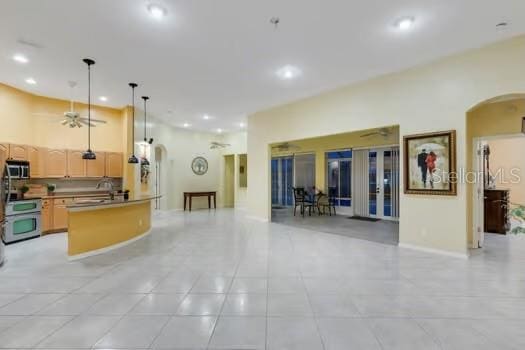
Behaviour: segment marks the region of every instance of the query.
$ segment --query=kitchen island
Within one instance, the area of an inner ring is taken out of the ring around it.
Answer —
[[[151,201],[157,199],[157,196],[142,196],[138,195],[125,200],[121,197],[114,199],[102,199],[77,201],[67,206],[68,212],[68,255],[70,259],[78,259],[106,252],[131,243],[147,235],[151,228]]]

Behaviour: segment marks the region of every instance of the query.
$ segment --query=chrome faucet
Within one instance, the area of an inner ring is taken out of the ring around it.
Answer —
[[[109,178],[103,178],[97,183],[96,188],[97,189],[99,189],[103,186],[101,185],[106,185],[103,187],[108,187],[109,185],[110,191],[110,197],[112,201],[114,198],[114,185],[111,179]]]

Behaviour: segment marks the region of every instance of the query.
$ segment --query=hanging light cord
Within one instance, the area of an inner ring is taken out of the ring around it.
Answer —
[[[144,140],[146,143],[147,139],[147,134],[146,136],[147,128],[147,97],[143,97],[144,101]]]
[[[88,64],[88,150],[91,150],[91,87],[90,89],[91,81],[91,66],[92,65]]]
[[[132,145],[131,143],[132,149],[132,153],[134,156],[134,148],[135,130],[135,99],[134,94],[135,86],[132,86],[132,139],[131,137]]]

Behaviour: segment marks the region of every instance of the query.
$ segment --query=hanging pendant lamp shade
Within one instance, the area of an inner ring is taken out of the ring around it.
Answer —
[[[82,61],[87,64],[88,68],[88,149],[82,153],[82,159],[87,160],[96,160],[96,155],[91,149],[91,66],[95,64],[94,60],[86,58]]]
[[[149,97],[147,96],[142,96],[142,98],[144,102],[144,142],[146,145],[147,141],[147,102],[149,99]],[[146,156],[146,154],[144,154],[144,158],[141,158],[141,165],[150,165],[150,163]]]
[[[128,163],[131,164],[138,164],[139,162],[137,158],[134,153],[135,145],[135,97],[134,93],[135,89],[138,85],[135,83],[129,83],[129,85],[132,89],[132,135],[131,139],[132,147],[132,154],[128,159]]]

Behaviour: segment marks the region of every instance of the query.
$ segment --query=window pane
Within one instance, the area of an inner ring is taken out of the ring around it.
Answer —
[[[305,155],[296,155],[294,160],[295,162],[295,187],[303,187],[307,191],[311,192],[315,186],[315,155],[311,154]]]
[[[392,186],[392,162],[391,151],[385,151],[384,154],[384,216],[391,216],[392,203],[392,199],[391,195],[392,191],[391,184]]]

